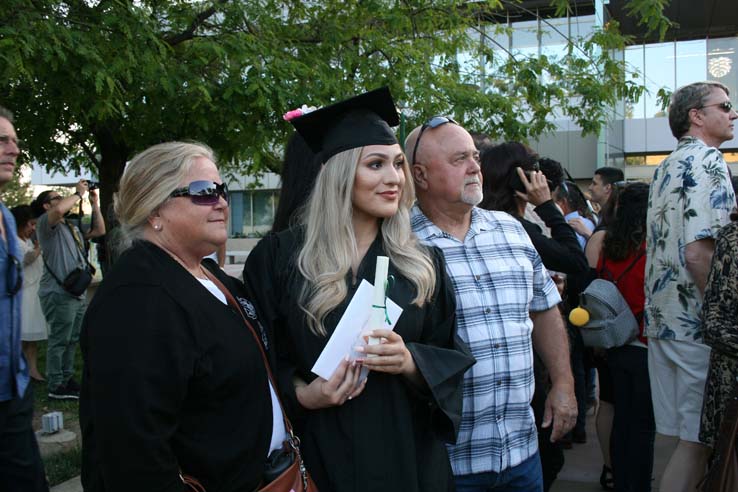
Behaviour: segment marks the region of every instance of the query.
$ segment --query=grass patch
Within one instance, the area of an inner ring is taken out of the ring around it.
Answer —
[[[76,421],[78,420],[78,413],[79,405],[77,400],[54,400],[48,398],[48,390],[46,382],[34,382],[34,409],[37,414],[44,414],[53,411],[62,411],[64,414],[65,422],[69,419]],[[39,371],[45,376],[47,344],[45,340],[38,342],[38,363]],[[74,368],[75,369],[74,378],[80,384],[83,364],[81,350],[77,346]]]
[[[45,458],[44,463],[47,476],[50,486],[54,486],[64,482],[80,474],[82,453],[80,448],[76,446]]]
[[[46,382],[37,382],[32,380],[34,395],[34,430],[40,429],[41,415],[55,411],[63,412],[65,428],[79,433],[79,402],[75,400],[54,400],[48,398],[48,390]],[[43,458],[44,467],[51,487],[79,475],[81,471],[81,447],[74,446],[50,455]],[[42,340],[38,345],[38,367],[40,372],[45,375],[47,342]],[[74,366],[75,372],[74,378],[80,383],[83,364],[81,350],[77,347]]]

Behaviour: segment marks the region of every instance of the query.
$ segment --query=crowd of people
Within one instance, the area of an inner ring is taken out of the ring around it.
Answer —
[[[655,171],[652,183],[626,182],[621,168],[598,168],[586,190],[581,190],[562,165],[519,142],[498,143],[468,131],[450,116],[434,116],[410,132],[401,147],[393,129],[400,120],[388,88],[378,89],[319,109],[291,111],[285,117],[296,129],[285,150],[281,196],[273,230],[256,245],[244,265],[242,280],[229,276],[209,257],[226,245],[229,196],[212,149],[201,143],[167,142],[142,150],[127,165],[114,198],[116,259],[88,306],[85,292],[92,274],[84,241],[106,234],[96,192],[82,179],[69,197],[50,190],[11,212],[1,203],[0,289],[0,483],[6,491],[46,491],[48,486],[32,426],[32,380],[46,383],[49,399],[80,399],[83,486],[86,491],[259,490],[299,459],[305,490],[326,492],[415,491],[549,491],[563,465],[567,448],[587,441],[584,416],[594,403],[602,460],[601,486],[607,490],[647,492],[652,489],[655,433],[679,438],[659,484],[662,491],[692,491],[714,475],[727,450],[736,444],[724,418],[738,392],[738,280],[736,195],[719,145],[733,138],[734,111],[725,85],[702,81],[676,90],[672,97],[668,122],[679,145]],[[586,346],[579,327],[567,319],[594,278],[614,282],[638,323],[637,334],[627,343],[604,350]],[[363,329],[330,376],[313,372],[340,326],[362,324],[351,305],[363,282],[371,283],[383,257],[389,258],[382,303],[386,324]],[[20,150],[11,113],[0,107],[0,187],[12,179]],[[92,208],[91,227],[78,227],[68,213],[86,197]],[[73,378],[77,344],[84,355],[81,384]],[[37,343],[48,338],[45,373],[37,362]],[[389,301],[402,310],[390,325]]]

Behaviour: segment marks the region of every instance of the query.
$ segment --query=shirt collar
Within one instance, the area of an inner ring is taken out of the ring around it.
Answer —
[[[576,210],[569,213],[564,216],[565,220],[568,221],[575,218],[583,218]]]
[[[437,238],[458,239],[442,230],[425,215],[416,203],[411,210],[411,219],[413,227],[419,239],[425,241]],[[466,235],[466,239],[472,238],[481,232],[490,231],[500,226],[497,222],[489,220],[490,213],[475,206],[471,211],[471,220],[470,227]]]

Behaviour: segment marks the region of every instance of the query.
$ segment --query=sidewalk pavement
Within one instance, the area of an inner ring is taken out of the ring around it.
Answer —
[[[588,439],[586,444],[574,444],[572,449],[565,451],[565,464],[550,492],[601,492],[599,479],[602,468],[602,458],[595,428],[594,415],[588,413],[586,430]],[[658,491],[658,482],[668,459],[676,444],[676,440],[657,435],[655,445],[654,476],[655,478],[653,492]],[[83,492],[79,476],[68,481],[51,488],[51,492]]]
[[[586,431],[587,435],[587,444],[573,444],[573,448],[565,451],[565,464],[553,485],[550,492],[602,492],[599,479],[602,469],[602,456],[595,428],[595,419],[591,410],[587,417]],[[668,460],[676,444],[676,439],[663,436],[657,434],[654,449],[654,466],[653,473],[654,479],[652,492],[657,492],[660,478]]]
[[[82,487],[81,483],[80,476],[77,476],[67,481],[55,486],[51,488],[50,492],[82,492]]]

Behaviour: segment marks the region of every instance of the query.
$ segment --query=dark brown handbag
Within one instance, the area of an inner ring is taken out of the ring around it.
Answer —
[[[285,409],[278,394],[277,396],[284,420],[285,428],[288,434],[287,440],[283,443],[284,449],[291,457],[291,464],[277,477],[262,487],[257,488],[257,492],[319,492],[317,487],[310,476],[305,466],[301,455],[299,438],[294,434],[292,426],[284,410]],[[203,269],[208,278],[221,290],[228,302],[241,316],[258,346],[270,381],[276,393],[277,386],[275,379],[271,371],[265,351],[255,330],[244,314],[240,306],[226,287],[210,272],[205,267]],[[181,473],[180,477],[191,492],[206,492],[204,487],[195,478]]]
[[[732,397],[726,403],[717,442],[715,446],[713,462],[702,484],[701,492],[733,492],[738,491],[738,457],[736,446],[738,435],[738,385],[735,386]]]

